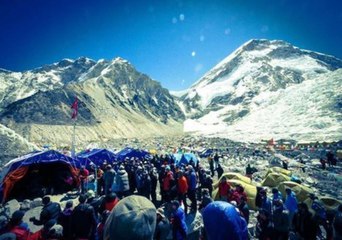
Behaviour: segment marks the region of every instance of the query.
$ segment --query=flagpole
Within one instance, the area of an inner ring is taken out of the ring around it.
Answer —
[[[72,142],[71,157],[72,157],[74,158],[76,154],[75,153],[75,145],[76,137],[75,139],[76,129],[76,119],[75,117],[73,127]]]

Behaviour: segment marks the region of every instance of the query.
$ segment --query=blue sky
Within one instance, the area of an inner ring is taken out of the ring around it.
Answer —
[[[342,1],[306,0],[212,0],[208,1],[194,0],[148,0],[127,1],[111,0],[0,0],[0,68],[18,71],[27,70],[65,58],[77,58],[83,55],[96,60],[103,58],[110,59],[120,56],[128,60],[140,71],[146,73],[154,79],[160,81],[164,87],[173,90],[185,89],[242,44],[252,38],[282,39],[302,48],[318,51],[342,58]]]

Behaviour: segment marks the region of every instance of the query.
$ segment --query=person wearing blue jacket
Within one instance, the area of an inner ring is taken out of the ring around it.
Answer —
[[[272,198],[272,204],[274,205],[276,201],[280,200],[284,200],[282,199],[282,195],[281,193],[278,189],[274,188],[272,190],[273,197]]]
[[[172,206],[172,212],[171,219],[172,229],[173,239],[176,240],[185,240],[187,235],[187,230],[186,219],[184,210],[180,205],[179,201],[175,200],[171,202]]]
[[[223,239],[236,240],[248,240],[248,233],[247,224],[244,218],[240,216],[240,215],[236,209],[232,204],[226,202],[220,201],[214,201],[205,208],[202,213],[205,231],[206,236],[208,240],[219,240]]]
[[[285,204],[286,208],[289,212],[289,218],[290,228],[292,225],[292,221],[295,214],[297,212],[298,206],[297,200],[295,194],[290,188],[286,188],[286,197]]]
[[[190,164],[188,167],[188,197],[191,202],[191,210],[192,212],[196,212],[197,210],[197,202],[196,195],[197,181],[197,177],[195,172],[192,166]]]

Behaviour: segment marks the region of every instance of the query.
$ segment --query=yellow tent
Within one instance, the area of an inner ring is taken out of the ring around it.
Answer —
[[[321,197],[319,198],[320,200],[323,204],[326,209],[327,210],[331,210],[336,211],[338,208],[341,203],[342,205],[342,202],[334,198],[328,197]]]
[[[228,172],[229,173],[224,173],[221,177],[217,182],[213,184],[213,188],[216,188],[223,177],[226,177],[228,181],[229,180],[233,179],[238,180],[244,182],[248,184],[251,184],[251,179],[238,173]]]
[[[150,149],[149,152],[150,154],[155,155],[157,154],[157,150],[155,149]]]
[[[292,179],[289,176],[281,173],[272,172],[268,174],[267,175],[261,183],[263,185],[261,186],[276,187],[282,182],[286,181],[290,181]]]
[[[285,188],[290,188],[296,195],[296,197],[298,202],[302,202],[306,200],[309,197],[310,193],[314,193],[313,192],[310,188],[292,181],[284,181],[286,182],[281,182],[278,186],[278,190],[283,194],[281,195],[286,196]]]
[[[280,173],[285,175],[290,176],[292,175],[291,171],[284,169],[280,167],[271,167],[266,174],[266,176],[270,173]]]
[[[258,209],[257,208],[255,204],[255,200],[257,193],[257,191],[256,186],[246,183],[240,180],[234,179],[230,179],[232,180],[228,180],[232,187],[237,187],[235,186],[239,185],[243,186],[245,191],[247,195],[247,203],[250,208],[250,209],[254,210]],[[212,186],[214,186],[213,197],[213,199],[218,200],[219,196],[218,195],[218,182],[217,184]]]

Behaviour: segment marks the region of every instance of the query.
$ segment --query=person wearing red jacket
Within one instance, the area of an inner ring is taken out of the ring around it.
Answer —
[[[165,202],[170,202],[170,193],[172,186],[172,184],[174,180],[173,174],[170,168],[170,166],[166,166],[165,170],[166,172],[164,177],[162,181],[163,190],[164,194],[164,198]]]
[[[241,198],[247,199],[247,195],[244,191],[244,189],[242,185],[237,185],[234,191],[233,192],[231,199],[232,201],[236,201],[237,205],[240,205],[241,201]]]
[[[186,195],[188,191],[188,184],[187,179],[184,175],[183,171],[180,170],[178,173],[177,188],[178,194],[178,198],[179,202],[183,202],[184,206],[185,214],[187,214],[188,206],[187,208],[186,199]]]
[[[227,177],[222,177],[222,178],[219,184],[219,196],[220,200],[224,201],[228,201],[228,198],[231,187],[226,178]]]

